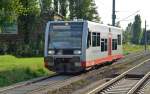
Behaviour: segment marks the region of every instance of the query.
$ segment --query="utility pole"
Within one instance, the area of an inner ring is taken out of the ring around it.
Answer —
[[[145,28],[144,37],[145,43],[144,41],[145,45],[145,52],[147,49],[147,33],[146,28],[147,24],[145,19]]]
[[[112,26],[115,26],[116,15],[115,12],[115,0],[113,0],[112,11]]]

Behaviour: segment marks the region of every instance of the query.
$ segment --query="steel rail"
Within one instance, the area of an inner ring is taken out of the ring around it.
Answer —
[[[147,81],[148,77],[149,79],[150,73],[149,71],[136,85],[131,89],[130,90],[127,94],[134,94],[141,85],[146,81]]]
[[[20,87],[18,88],[25,86],[35,83],[45,80],[51,78],[58,76],[59,76],[59,74],[55,74],[51,76],[42,77],[33,79],[28,81],[22,82],[9,86],[2,88],[0,88],[0,93],[13,89],[17,88]]]
[[[123,73],[115,78],[107,82],[102,85],[101,85],[87,93],[88,94],[94,94],[99,92],[110,86],[114,83],[118,81],[122,78],[125,77],[125,76],[128,72],[137,68],[147,62],[150,61],[150,59],[148,59],[146,60],[132,68]]]

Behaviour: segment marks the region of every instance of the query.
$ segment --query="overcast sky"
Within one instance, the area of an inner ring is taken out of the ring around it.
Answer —
[[[142,27],[144,27],[144,23],[145,19],[147,20],[148,28],[150,28],[150,1],[148,0],[116,0],[116,14],[117,18],[116,21],[119,21],[124,19],[125,20],[120,22],[122,27],[125,28],[129,22],[133,22],[134,21],[134,17],[136,14],[140,14],[142,19]],[[109,24],[107,23],[111,24],[112,22],[111,17],[112,19],[112,0],[95,0],[95,2],[98,8],[98,12],[101,18],[101,19],[104,23],[105,24]],[[125,19],[123,18],[127,18]],[[133,16],[130,16],[131,15]],[[128,17],[129,16],[131,17]]]

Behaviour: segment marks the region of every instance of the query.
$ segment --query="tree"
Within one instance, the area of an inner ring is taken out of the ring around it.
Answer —
[[[28,45],[29,45],[30,38],[29,37],[30,35],[29,34],[33,31],[34,31],[36,20],[39,15],[39,10],[38,1],[36,0],[1,0],[0,3],[0,28],[1,30],[1,26],[5,28],[5,25],[10,24],[8,25],[12,24],[12,25],[17,23],[18,27],[19,36],[24,40],[20,45],[20,41],[18,41],[18,43],[13,44],[13,47],[11,43],[12,42],[4,43],[8,46],[9,50],[8,48],[9,51],[7,52],[11,52],[16,53],[16,51],[13,51],[12,48],[17,48],[14,50],[18,49],[19,45],[23,47],[25,45],[23,44]]]
[[[6,23],[12,23],[17,22],[19,26],[18,27],[24,26],[22,27],[25,27],[20,29],[19,27],[19,30],[23,30],[22,29],[26,32],[29,32],[32,28],[33,22],[35,22],[35,19],[38,14],[39,16],[39,12],[38,3],[36,0],[1,0],[0,7],[0,26],[5,24]],[[26,35],[28,33],[25,33],[25,37]],[[26,29],[29,28],[31,29]]]
[[[136,15],[135,18],[134,22],[133,23],[133,28],[132,39],[132,43],[137,44],[139,44],[140,40],[140,36],[142,28],[141,30],[141,19],[140,15]]]
[[[74,18],[76,17],[78,19],[83,19],[93,21],[99,22],[100,18],[97,12],[97,8],[95,3],[94,0],[41,0],[43,7],[44,8],[40,11],[46,13],[43,11],[48,10],[47,13],[51,14],[51,15],[55,13],[60,15],[64,17],[64,19],[69,19],[69,20]],[[45,7],[46,6],[48,7]]]
[[[38,2],[34,0],[22,0],[18,1],[20,2],[25,10],[24,13],[19,15],[18,20],[19,30],[23,35],[24,39],[24,43],[27,44],[29,44],[30,40],[29,37],[30,32],[34,31],[35,27],[34,24],[35,26],[37,16],[39,16],[39,13]]]
[[[18,16],[21,15],[25,14],[28,10],[28,9],[23,7],[22,2],[21,4],[20,0],[1,0],[0,3],[0,23],[1,25],[6,22],[11,23],[17,20]]]
[[[88,20],[98,22],[100,21],[100,18],[98,14],[96,5],[94,0],[90,0],[89,11],[88,9],[88,14],[86,15]],[[87,8],[88,8],[88,7],[87,6]]]
[[[75,10],[76,4],[76,0],[69,0],[69,18],[72,19],[75,17],[76,17],[76,8]]]
[[[40,10],[42,11],[40,12],[40,17],[41,18],[40,20],[42,25],[43,24],[43,27],[45,27],[45,23],[47,23],[47,21],[48,21],[52,19],[52,16],[54,15],[54,7],[52,7],[52,4],[56,2],[52,2],[52,0],[40,0],[40,2],[41,4],[40,4]],[[55,1],[56,1],[56,0]],[[58,0],[57,1],[58,1]]]
[[[131,42],[132,28],[133,30],[132,23],[129,23],[127,27],[126,28],[126,29],[123,33],[123,43],[127,43]]]
[[[141,37],[140,44],[144,44],[145,42],[145,28],[143,28],[140,36]]]
[[[58,7],[60,3],[59,4],[59,0],[54,0],[54,11],[57,13],[59,13],[59,7]]]
[[[4,22],[8,21],[6,22],[12,22],[14,19],[12,15],[9,14],[11,14],[15,11],[12,10],[12,1],[10,0],[2,0],[0,3],[0,22],[1,26]],[[12,12],[11,13],[11,11],[12,11]],[[7,16],[6,17],[6,15],[7,15]]]
[[[17,43],[15,44],[20,46],[17,46],[16,45],[16,49],[19,47],[20,47],[21,50],[25,48],[30,48],[33,49],[30,46],[31,43],[35,44],[37,48],[36,49],[41,46],[39,46],[41,41],[43,42],[44,40],[45,39],[41,36],[45,33],[40,33],[36,32],[35,28],[37,28],[37,22],[39,27],[40,26],[41,26],[40,30],[44,30],[46,25],[47,21],[52,20],[55,14],[55,13],[63,16],[64,18],[64,20],[69,20],[75,18],[73,17],[77,17],[79,19],[83,19],[93,21],[98,21],[100,20],[99,16],[97,12],[97,8],[95,4],[94,0],[1,0],[0,3],[0,33],[1,31],[1,26],[5,23],[12,23],[16,22],[18,25],[19,36],[23,39],[23,42],[20,44]],[[34,38],[37,40],[33,42],[31,37],[34,31],[35,32],[37,33],[38,38]],[[29,49],[25,50],[27,51]],[[17,51],[20,52],[20,50]],[[37,41],[37,45],[36,43]],[[23,48],[22,46],[23,44]]]
[[[99,22],[100,18],[98,14],[96,8],[97,10],[97,8],[94,1],[92,0],[69,0],[69,9],[70,15],[69,13],[70,19],[73,19],[75,17],[78,19],[82,19],[87,20]]]
[[[60,12],[60,16],[61,14],[64,18],[68,18],[67,17],[68,10],[67,12],[68,4],[68,0],[59,0],[60,4],[60,10],[59,8]]]
[[[52,8],[52,0],[40,0],[41,13],[43,10],[48,10]]]

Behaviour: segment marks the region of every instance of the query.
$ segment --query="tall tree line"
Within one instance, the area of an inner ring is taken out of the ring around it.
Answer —
[[[128,42],[135,44],[140,44],[142,40],[143,36],[143,32],[141,31],[143,31],[141,25],[142,22],[141,19],[140,15],[136,15],[134,19],[134,22],[133,23],[129,23],[126,29],[123,34],[124,36],[124,43],[130,43]]]
[[[45,5],[45,1],[50,1],[49,4],[50,6],[51,4],[51,11],[55,11],[54,12],[59,14],[63,16],[65,18],[63,19],[67,19],[69,20],[75,18],[75,17],[79,19],[83,19],[93,21],[98,21],[96,22],[100,21],[100,18],[97,12],[97,8],[95,4],[94,0],[41,0],[43,5]],[[44,9],[46,9],[45,7]]]
[[[97,12],[96,7],[94,0],[1,0],[0,7],[0,26],[6,22],[8,22],[12,23],[15,21],[19,22],[18,23],[19,31],[22,32],[22,33],[24,37],[24,43],[27,44],[29,43],[29,34],[32,30],[33,32],[35,27],[35,23],[39,21],[45,25],[45,23],[49,20],[56,14],[62,15],[64,20],[70,20],[74,18],[81,19],[89,20],[91,21],[95,21],[99,22],[100,20],[100,18]]]
[[[18,26],[19,36],[21,32],[21,37],[23,38],[23,42],[18,46],[16,43],[16,46],[17,52],[24,54],[32,53],[32,48],[35,49],[42,49],[41,46],[43,46],[43,34],[44,33],[36,35],[39,37],[34,41],[31,40],[31,34],[34,32],[36,32],[36,28],[39,28],[39,25],[36,24],[39,23],[42,29],[40,30],[44,32],[46,23],[49,20],[53,20],[54,15],[57,14],[62,16],[63,18],[63,20],[72,20],[73,18],[82,19],[99,22],[100,18],[97,12],[97,8],[95,4],[94,0],[1,0],[0,3],[0,30],[1,32],[1,27],[6,23],[12,23],[17,22]],[[20,52],[23,51],[25,52]],[[19,47],[19,51],[18,49]]]
[[[31,15],[31,16],[35,15],[36,16],[40,16],[41,13],[46,12],[53,14],[53,13],[57,13],[61,15],[65,18],[69,20],[69,19],[73,19],[75,17],[79,19],[84,19],[92,21],[99,21],[100,19],[100,18],[97,12],[97,8],[95,4],[94,0],[1,0],[0,7],[0,23],[4,23],[2,22],[6,21],[10,22],[15,20],[13,19],[19,19],[20,16],[27,16]],[[31,20],[30,22],[32,22]]]

